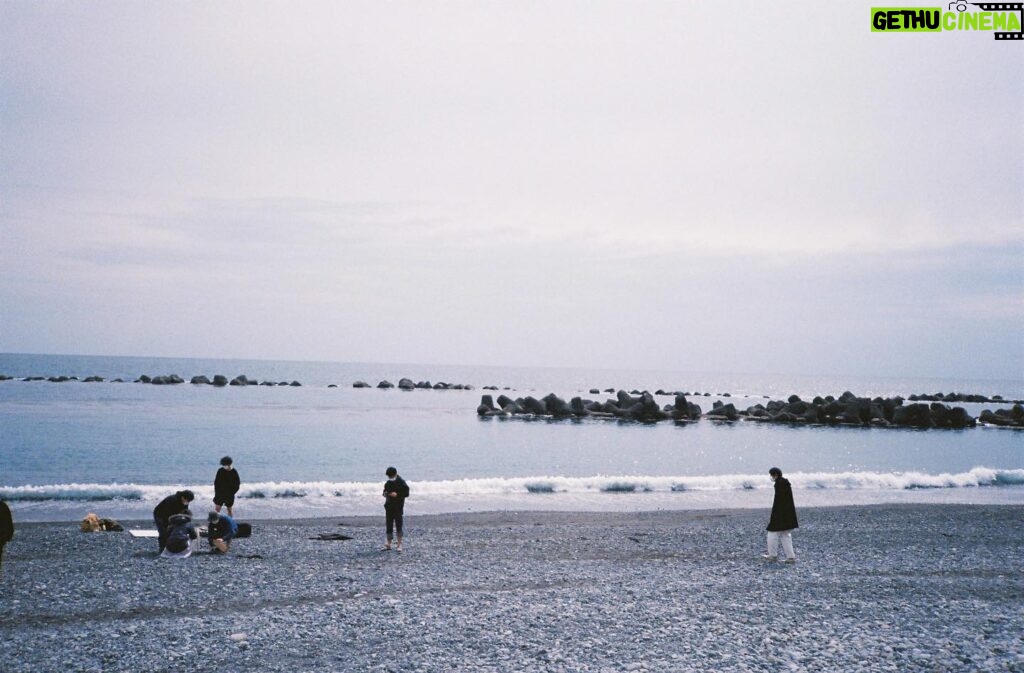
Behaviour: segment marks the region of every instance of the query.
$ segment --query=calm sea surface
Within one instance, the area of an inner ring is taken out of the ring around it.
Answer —
[[[89,511],[117,518],[147,518],[158,499],[186,486],[208,502],[219,457],[231,454],[243,480],[238,512],[247,518],[378,514],[384,467],[395,465],[414,488],[409,513],[502,509],[629,510],[768,506],[772,497],[766,469],[778,464],[793,482],[799,505],[887,502],[957,502],[1024,503],[1024,432],[987,427],[960,431],[783,427],[744,422],[646,425],[603,420],[479,419],[475,413],[481,394],[584,396],[603,400],[613,394],[589,395],[589,388],[686,390],[705,411],[726,392],[739,408],[796,393],[806,398],[849,391],[866,396],[959,391],[1024,399],[1024,381],[863,380],[730,374],[447,366],[97,357],[0,354],[0,373],[17,378],[0,384],[0,494],[10,502],[18,520],[71,520]],[[132,383],[141,375],[244,375],[260,381],[300,381],[302,386],[217,387],[187,384],[162,386]],[[475,390],[352,389],[353,381],[398,383],[399,378],[474,385]],[[103,383],[22,381],[25,376],[104,376]],[[964,405],[972,415],[1003,405]],[[511,389],[494,393],[480,389],[488,384]]]

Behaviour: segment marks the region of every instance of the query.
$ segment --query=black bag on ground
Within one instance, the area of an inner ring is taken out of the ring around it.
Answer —
[[[241,523],[241,522],[237,524],[237,531],[235,535],[236,538],[247,538],[251,536],[252,529],[251,524],[247,523]]]

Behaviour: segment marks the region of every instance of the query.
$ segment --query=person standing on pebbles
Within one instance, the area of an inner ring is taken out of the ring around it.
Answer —
[[[240,487],[240,477],[238,473],[233,467],[233,459],[229,456],[223,456],[220,461],[221,466],[216,473],[214,484],[215,494],[213,500],[216,512],[220,513],[222,506],[226,506],[228,516],[233,518],[233,506],[236,494]]]
[[[790,482],[782,476],[782,472],[777,466],[769,469],[769,474],[774,483],[774,498],[769,523],[767,527],[767,553],[763,557],[772,561],[776,560],[780,541],[785,555],[785,563],[795,563],[795,555],[792,542],[792,530],[798,528],[798,524],[793,496]]]
[[[5,501],[0,498],[0,573],[2,573],[2,559],[5,545],[13,538],[14,532],[14,527],[13,520],[10,509]]]
[[[397,539],[396,550],[400,552],[402,548],[404,502],[409,495],[409,486],[398,473],[396,467],[387,467],[386,472],[387,480],[384,485],[383,494],[385,501],[386,527],[386,543],[382,550],[391,550],[394,533],[397,533]]]

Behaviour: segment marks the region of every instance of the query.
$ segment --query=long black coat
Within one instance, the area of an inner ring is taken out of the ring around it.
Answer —
[[[0,547],[4,546],[7,542],[13,538],[14,532],[14,528],[12,516],[9,508],[5,501],[0,500]]]
[[[163,499],[154,509],[153,514],[155,520],[160,522],[164,526],[168,525],[168,521],[171,516],[187,511],[188,505],[182,503],[181,496],[177,493]]]
[[[794,529],[798,527],[794,501],[790,481],[780,476],[774,483],[775,494],[769,523],[767,527],[767,531],[779,532]]]

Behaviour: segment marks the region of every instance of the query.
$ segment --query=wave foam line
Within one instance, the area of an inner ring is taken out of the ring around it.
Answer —
[[[657,492],[709,492],[767,490],[773,486],[767,475],[729,474],[709,476],[626,476],[622,475],[581,477],[546,476],[514,478],[487,478],[428,481],[410,481],[414,497],[444,498],[457,496],[583,494],[589,493],[630,494]],[[931,474],[920,472],[879,473],[875,472],[821,472],[791,473],[788,477],[796,490],[846,491],[859,490],[899,491],[904,490],[1016,486],[1024,485],[1024,469],[999,469],[976,467],[967,472]],[[156,502],[177,490],[191,487],[200,503],[209,503],[213,495],[212,488],[182,485],[100,484],[72,484],[33,486],[0,486],[0,497],[10,501],[133,501]],[[307,502],[326,498],[359,499],[380,497],[381,482],[290,482],[283,481],[244,484],[239,496],[251,499],[301,499]]]

